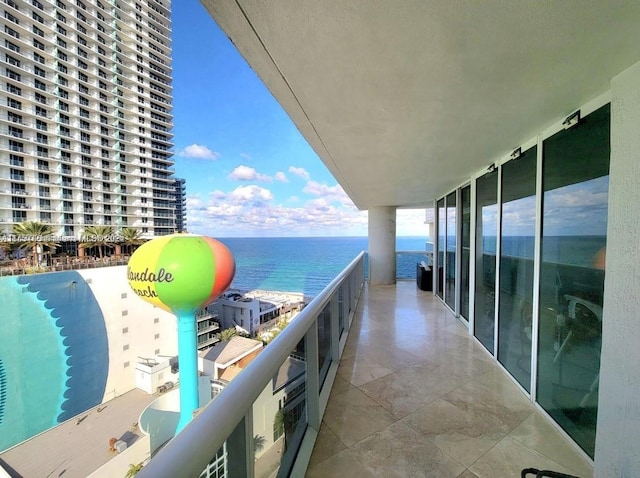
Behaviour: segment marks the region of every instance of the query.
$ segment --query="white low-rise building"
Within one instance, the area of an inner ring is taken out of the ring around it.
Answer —
[[[249,292],[242,292],[238,290],[229,290],[208,308],[216,312],[222,328],[235,328],[239,332],[253,337],[262,331],[271,328],[281,319],[290,320],[303,308],[306,302],[304,295],[299,293],[256,290]]]

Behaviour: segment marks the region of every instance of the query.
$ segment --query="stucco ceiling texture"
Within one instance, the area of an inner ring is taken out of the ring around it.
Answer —
[[[640,59],[640,5],[639,1],[571,0],[542,1],[538,0],[351,0],[201,0],[204,5],[287,112],[292,120],[358,207],[362,209],[378,206],[423,207],[484,167],[501,158],[583,104],[608,90],[611,78]]]

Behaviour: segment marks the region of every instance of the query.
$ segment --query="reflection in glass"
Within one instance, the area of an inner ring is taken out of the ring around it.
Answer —
[[[306,365],[303,339],[298,346],[285,360],[279,370],[277,375],[267,382],[265,389],[254,403],[253,408],[253,443],[255,455],[255,477],[260,478],[265,478],[273,476],[288,476],[290,467],[298,451],[307,423],[305,407],[306,401]]]
[[[506,163],[502,168],[502,197],[500,275],[498,359],[520,384],[529,392],[531,377],[533,285],[534,261],[536,171],[537,148],[533,147],[516,160]]]
[[[455,298],[456,258],[456,193],[452,191],[446,198],[446,221],[447,225],[446,234],[446,269],[445,299],[446,303],[451,309],[455,310]]]
[[[576,126],[556,134],[544,142],[543,157],[543,219],[542,258],[540,274],[540,307],[537,382],[537,401],[590,456],[594,455],[600,358],[604,277],[604,251],[606,240],[610,146],[610,109],[608,104],[586,117]]]
[[[444,203],[444,198],[437,201],[438,229],[437,258],[438,275],[437,278],[437,288],[436,293],[442,300],[443,296],[443,273],[445,244],[446,224],[446,217]]]
[[[470,241],[471,233],[470,229],[471,221],[471,194],[470,185],[461,189],[461,210],[462,214],[461,223],[461,243],[462,247],[461,262],[461,274],[460,278],[461,282],[460,291],[460,313],[467,321],[469,317],[469,281],[470,271],[469,267],[470,259]]]
[[[494,350],[495,300],[496,252],[497,210],[497,184],[498,174],[497,170],[486,174],[477,180],[476,223],[476,265],[475,288],[475,306],[474,310],[475,324],[474,334],[492,355]]]

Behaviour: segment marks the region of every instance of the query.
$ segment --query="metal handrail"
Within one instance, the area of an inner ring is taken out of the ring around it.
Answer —
[[[363,262],[366,253],[362,252],[318,295],[296,317],[261,353],[254,361],[226,386],[224,392],[202,409],[198,415],[177,435],[160,450],[138,474],[138,478],[155,478],[183,476],[199,476],[248,412],[266,385],[278,371],[284,361],[315,324],[317,319],[339,288]]]

